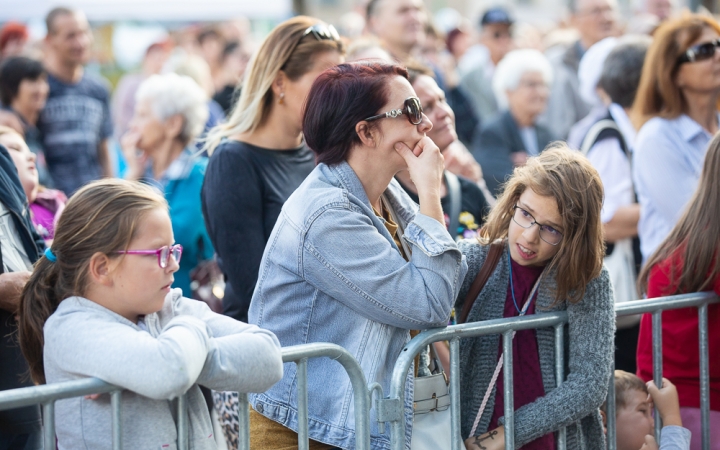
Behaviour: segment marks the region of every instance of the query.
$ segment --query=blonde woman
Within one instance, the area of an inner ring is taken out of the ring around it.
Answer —
[[[255,286],[264,248],[285,201],[315,167],[315,159],[311,150],[304,145],[302,133],[302,109],[313,81],[322,71],[343,61],[345,48],[334,28],[312,17],[298,16],[282,23],[272,30],[249,63],[239,99],[226,123],[212,129],[205,144],[210,157],[201,194],[203,216],[221,268],[226,277],[226,286],[223,301],[224,314],[244,322],[248,322],[248,309]],[[233,425],[237,417],[237,394],[224,393],[215,399],[224,422],[225,436],[230,447],[237,448],[237,431]]]
[[[304,145],[302,135],[302,108],[311,85],[320,72],[343,61],[344,47],[334,28],[310,17],[299,16],[282,23],[272,30],[250,62],[239,100],[227,122],[213,129],[209,134],[206,146],[211,155],[202,192],[203,213],[210,237],[219,257],[219,262],[227,281],[223,302],[225,315],[247,322],[247,312],[255,285],[263,250],[284,202],[315,166],[313,153]]]

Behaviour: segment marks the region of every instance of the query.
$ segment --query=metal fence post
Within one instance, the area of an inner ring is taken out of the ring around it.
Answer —
[[[503,370],[504,392],[505,446],[505,450],[515,450],[514,437],[514,404],[513,381],[513,341],[514,331],[507,331],[502,334],[503,342]]]
[[[188,450],[189,442],[188,418],[187,413],[187,394],[183,394],[178,398],[177,407],[178,425],[177,423],[178,437],[178,450]]]
[[[461,427],[460,422],[461,418],[460,401],[460,369],[459,346],[460,342],[459,338],[454,338],[450,340],[450,363],[451,367],[450,374],[451,418],[451,446],[452,450],[464,450],[463,439],[461,433]]]
[[[662,361],[662,309],[652,313],[652,327],[653,349],[653,375],[654,381],[658,388],[662,387],[662,374],[663,370]],[[655,437],[657,442],[660,442],[660,438],[662,426],[662,422],[657,408],[654,408],[655,414]]]
[[[612,371],[610,377],[606,402],[607,433],[607,438],[608,450],[616,450],[617,446],[616,426],[615,381],[614,371]]]
[[[44,449],[52,449],[56,448],[55,427],[54,400],[43,403],[43,425],[44,429],[43,431]]]
[[[560,387],[564,381],[564,324],[559,324],[554,327],[555,335],[555,360],[556,364],[555,369],[556,387]],[[558,432],[557,446],[557,450],[566,450],[566,428],[562,427]]]
[[[250,437],[249,408],[248,395],[245,393],[238,393],[238,420],[239,424],[238,445],[238,450],[250,450]]]
[[[702,436],[701,434],[702,450],[710,450],[710,434],[709,413],[710,409],[709,388],[709,354],[708,331],[708,306],[705,304],[698,308],[699,340],[700,374],[700,396],[701,424]]]
[[[122,450],[122,416],[121,409],[122,391],[118,390],[111,393],[112,423],[113,450]]]
[[[298,446],[299,450],[309,450],[308,421],[308,397],[307,374],[307,358],[302,358],[298,361],[296,361],[297,371],[297,381],[298,415]]]

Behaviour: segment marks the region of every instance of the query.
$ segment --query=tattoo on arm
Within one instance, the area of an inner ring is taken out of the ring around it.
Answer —
[[[492,430],[485,435],[477,436],[476,435],[474,444],[478,446],[480,450],[487,450],[487,446],[486,448],[482,443],[484,441],[489,440],[487,439],[494,440],[494,438],[498,433],[498,431],[494,430]]]

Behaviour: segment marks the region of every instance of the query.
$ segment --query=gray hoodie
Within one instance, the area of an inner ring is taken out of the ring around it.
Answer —
[[[44,363],[47,384],[94,377],[127,389],[122,395],[122,448],[171,450],[177,447],[176,411],[173,399],[187,392],[190,449],[216,449],[212,425],[198,384],[217,390],[248,392],[262,392],[279,380],[283,372],[279,342],[273,333],[212,312],[204,303],[182,297],[181,289],[175,289],[168,294],[161,311],[146,316],[138,325],[88,299],[77,297],[65,299],[44,326]],[[55,417],[59,449],[110,449],[112,432],[110,395],[103,395],[94,401],[79,397],[57,402]]]

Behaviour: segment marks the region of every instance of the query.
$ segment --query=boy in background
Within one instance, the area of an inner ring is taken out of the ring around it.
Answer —
[[[617,450],[689,450],[691,434],[689,430],[683,428],[680,416],[678,396],[675,386],[668,380],[663,378],[663,387],[659,389],[652,380],[646,384],[636,375],[620,370],[615,370]],[[654,438],[654,420],[652,414],[653,403],[657,408],[663,423],[660,446]],[[606,405],[604,403],[601,413],[606,422]]]

